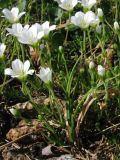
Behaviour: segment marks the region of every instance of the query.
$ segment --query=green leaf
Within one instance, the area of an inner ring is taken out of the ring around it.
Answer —
[[[18,3],[18,7],[20,11],[21,12],[25,10],[26,4],[26,0],[19,0]]]
[[[0,9],[2,9],[9,6],[10,0],[0,0]]]

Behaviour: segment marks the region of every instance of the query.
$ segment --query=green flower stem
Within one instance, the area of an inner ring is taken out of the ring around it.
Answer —
[[[17,55],[18,55],[18,59],[20,59],[20,53],[19,48],[19,44],[17,39],[15,39],[15,43]]]
[[[50,81],[47,83],[47,87],[49,92],[49,96],[51,104],[54,102],[55,98],[54,91],[53,93],[52,83]]]
[[[115,19],[117,21],[119,13],[118,15],[118,0],[116,0],[116,5],[115,9],[116,7]]]
[[[16,43],[17,39],[15,37],[12,42],[13,42],[13,48],[11,57],[10,61],[12,62],[13,59],[16,51]]]
[[[72,113],[71,120],[71,125],[70,129],[71,137],[72,142],[74,142],[75,138],[75,120],[73,115]]]
[[[66,33],[66,34],[64,42],[65,45],[67,42],[69,32],[68,27]],[[69,11],[69,24],[71,20],[71,11]]]
[[[68,69],[66,60],[64,54],[64,50],[62,49],[60,50],[61,56],[61,58],[63,63],[65,67],[66,73],[68,76]]]
[[[87,30],[89,42],[91,55],[92,55],[92,43],[90,34],[90,30],[89,29]]]
[[[48,40],[46,40],[47,54],[48,52],[49,60],[49,65],[51,68],[51,58],[52,60],[51,56],[51,52]]]
[[[24,80],[22,80],[22,91],[24,95],[29,96],[30,100],[32,99],[31,94],[30,96],[30,92],[26,84],[26,81]]]
[[[91,82],[91,86],[94,87],[95,81],[94,69],[90,69]]]
[[[77,60],[72,69],[68,78],[68,82],[66,88],[66,92],[67,98],[70,98],[71,88],[73,78],[77,64],[78,64],[81,58],[81,55]]]
[[[55,106],[57,101],[57,97],[55,95],[53,90],[52,83],[49,81],[46,85],[48,89],[49,92],[50,104],[52,110],[54,105]],[[62,125],[64,121],[62,116],[61,111],[58,105],[57,107],[56,105],[57,113],[59,113],[60,122]],[[54,111],[53,110],[53,112],[54,112]]]
[[[105,22],[114,33],[114,30],[110,23],[105,19]]]
[[[108,83],[104,81],[105,94],[105,101],[107,102],[109,97],[108,92]]]
[[[40,110],[39,109],[33,100],[33,99],[31,95],[30,91],[26,84],[26,81],[24,80],[22,80],[22,91],[24,95],[28,96],[30,101],[33,105],[33,106],[38,113],[39,114],[40,114]]]
[[[25,60],[25,56],[24,49],[22,44],[20,44],[21,49],[22,53],[22,59],[24,63]]]
[[[81,53],[86,53],[86,31],[84,29],[83,36],[83,52]]]
[[[41,0],[41,24],[43,22],[44,10],[44,0]]]

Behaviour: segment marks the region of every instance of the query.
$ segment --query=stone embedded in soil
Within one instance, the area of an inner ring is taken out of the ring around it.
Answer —
[[[65,155],[60,156],[57,160],[77,160],[72,156],[74,155],[67,154]]]
[[[19,122],[18,126],[15,128],[10,129],[6,136],[8,140],[13,141],[19,138],[24,135],[31,133],[33,133],[37,131],[38,131],[38,128],[39,130],[41,126],[40,122],[34,119],[30,122],[32,123],[28,123],[23,120]]]
[[[67,155],[63,155],[59,157],[54,157],[46,159],[48,160],[75,160],[77,159],[72,156],[74,155],[69,154],[65,154]]]
[[[27,160],[27,157],[23,154],[15,154],[12,152],[12,148],[14,151],[14,148],[12,147],[8,148],[10,147],[6,147],[2,152],[2,156],[4,160]]]

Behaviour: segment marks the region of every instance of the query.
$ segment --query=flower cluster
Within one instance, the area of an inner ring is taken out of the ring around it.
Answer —
[[[41,24],[37,23],[30,25],[29,24],[23,25],[19,22],[20,18],[26,13],[24,12],[19,13],[19,8],[15,7],[10,10],[5,8],[2,12],[5,18],[12,24],[11,28],[6,28],[7,32],[8,32],[7,35],[11,35],[17,38],[18,42],[29,45],[29,46],[34,48],[38,45],[40,46],[43,44],[39,44],[40,40],[44,38],[48,37],[49,33],[54,30],[56,29],[56,25],[50,25],[50,24],[49,20]],[[103,18],[103,12],[101,8],[94,9],[95,12],[92,11],[93,6],[96,5],[97,1],[95,0],[53,0],[58,3],[59,7],[60,7],[66,11],[71,12],[78,3],[80,4],[83,10],[81,11],[76,12],[75,15],[70,17],[70,20],[72,24],[79,27],[84,30],[91,28],[89,27],[95,28],[97,33],[101,34],[102,27],[100,24]],[[15,59],[12,63],[12,67],[10,68],[5,69],[5,75],[9,75],[13,78],[17,78],[22,79],[28,75],[33,75],[35,71],[30,69],[30,62],[31,61],[27,60],[23,62],[19,59]],[[46,83],[49,81],[52,81],[52,71],[51,69],[47,67],[48,68],[41,67],[39,74],[36,74],[40,79]],[[98,75],[103,76],[105,73],[105,69],[102,65],[98,65],[97,69],[98,73]],[[3,53],[5,52],[6,46],[4,43],[0,43],[0,58],[3,57]],[[115,32],[118,32],[120,27],[117,21],[115,21],[114,24],[114,28]],[[93,69],[95,66],[94,62],[91,61],[89,65],[89,69]]]
[[[78,11],[75,15],[71,17],[71,23],[83,29],[85,29],[89,27],[89,26],[98,28],[96,29],[99,33],[100,29],[99,24],[103,16],[103,12],[101,8],[98,8],[97,10],[97,14],[95,14],[92,10],[91,12],[91,8],[98,2],[95,0],[53,0],[57,2],[58,2],[59,6],[60,7],[65,10],[70,11],[79,3],[80,3],[83,8],[83,13],[82,11]],[[98,30],[99,28],[99,32]]]
[[[33,45],[33,46],[36,45],[41,38],[48,35],[50,31],[54,30],[56,27],[56,25],[54,25],[50,26],[49,22],[47,21],[45,22],[41,25],[37,23],[33,24],[32,26],[26,25],[23,27],[22,24],[19,23],[15,24],[12,25],[12,28],[8,28],[6,29],[9,33],[10,34],[16,37],[17,37],[19,42],[24,44]]]
[[[49,32],[56,29],[56,25],[52,25],[51,27],[49,21],[47,21],[42,24],[34,23],[36,24],[31,25],[31,26],[27,24],[23,26],[22,24],[18,22],[21,17],[26,13],[24,12],[19,13],[19,9],[16,7],[15,7],[10,10],[5,8],[2,12],[4,14],[3,18],[4,16],[11,24],[12,22],[12,27],[10,28],[6,28],[6,29],[8,32],[7,36],[8,35],[12,35],[16,37],[19,42],[23,44],[27,44],[31,46],[36,46],[36,45],[39,41],[41,38],[46,37],[49,35]],[[30,67],[30,62],[31,61],[27,60],[24,62],[23,62],[19,59],[14,59],[16,60],[12,61],[12,67],[10,68],[6,68],[4,73],[7,75],[11,76],[13,78],[17,78],[21,80],[25,80],[28,74],[29,75],[33,75],[34,71],[33,69],[29,69]],[[47,83],[50,81],[52,81],[52,71],[48,66],[47,68],[41,67],[39,74],[36,74],[40,79],[46,83]],[[0,57],[2,57],[6,47],[6,45],[2,43],[0,43]]]
[[[75,16],[72,16],[71,19],[71,23],[72,23],[77,26],[78,26],[83,29],[85,29],[89,27],[89,26],[94,27],[100,26],[99,25],[100,21],[100,17],[101,19],[103,15],[102,9],[98,8],[97,13],[96,15],[93,11],[89,10],[93,7],[92,6],[96,4],[96,0],[83,0],[80,2],[82,7],[83,7],[84,12],[80,11],[76,13],[75,12]]]
[[[5,75],[8,75],[12,77],[13,78],[17,78],[21,80],[25,80],[28,74],[29,75],[33,75],[34,71],[33,69],[29,69],[30,67],[30,62],[31,61],[27,60],[23,63],[20,59],[15,59],[17,60],[12,61],[12,68],[6,68],[5,71]],[[47,68],[41,67],[39,74],[35,74],[44,82],[47,83],[50,81],[52,81],[52,70],[49,68]]]

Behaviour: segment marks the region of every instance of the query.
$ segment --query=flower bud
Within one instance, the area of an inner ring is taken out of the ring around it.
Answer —
[[[114,27],[115,31],[119,30],[120,27],[117,21],[114,22]]]
[[[61,46],[59,46],[59,51],[62,52],[63,51],[63,47]]]
[[[98,8],[97,10],[98,14],[97,14],[99,18],[102,18],[103,16],[103,12],[101,8]]]
[[[43,82],[48,83],[50,82],[48,81],[52,81],[52,71],[48,66],[47,68],[41,67],[40,72],[39,70],[39,74],[36,74]]]
[[[101,25],[97,25],[96,28],[96,32],[99,34],[101,34],[102,30],[102,26]]]
[[[89,64],[89,69],[93,69],[95,66],[94,62],[92,60]]]
[[[4,43],[0,43],[0,58],[3,57],[4,52],[6,48],[6,45]]]
[[[97,72],[98,70],[98,75],[103,76],[104,76],[105,72],[105,68],[101,65],[98,65]]]

